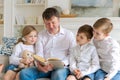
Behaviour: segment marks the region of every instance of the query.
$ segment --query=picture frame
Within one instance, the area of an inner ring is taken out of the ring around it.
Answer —
[[[71,0],[71,3],[72,7],[112,7],[113,5],[113,0]]]

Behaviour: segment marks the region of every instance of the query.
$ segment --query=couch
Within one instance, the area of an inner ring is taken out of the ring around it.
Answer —
[[[4,64],[4,66],[7,66],[9,62],[9,55],[11,55],[12,54],[12,49],[13,49],[13,47],[15,44],[17,40],[17,38],[7,38],[5,37],[3,38],[3,42],[4,44],[2,46],[0,46],[0,64]],[[2,79],[4,74],[4,69],[3,69],[2,73],[0,73],[0,79]],[[38,79],[37,80],[51,80],[46,78]],[[118,42],[120,44],[120,40]],[[5,67],[4,67],[5,68]]]

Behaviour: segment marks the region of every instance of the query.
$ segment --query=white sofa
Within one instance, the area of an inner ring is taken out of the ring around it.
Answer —
[[[4,64],[6,66],[9,62],[9,57],[5,55],[0,55],[0,64]],[[3,80],[2,77],[3,79],[4,72],[3,74],[4,70],[4,68],[1,74],[0,72],[0,80],[2,79]],[[41,79],[36,79],[39,80],[49,80],[51,79],[43,78]],[[120,45],[120,40],[118,42]]]

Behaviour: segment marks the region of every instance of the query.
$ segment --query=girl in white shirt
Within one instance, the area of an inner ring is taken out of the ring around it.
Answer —
[[[90,42],[93,36],[93,28],[89,25],[84,25],[80,27],[77,33],[76,42],[77,40],[78,45],[72,49],[71,48],[70,55],[70,71],[71,71],[73,75],[69,75],[67,79],[68,80],[78,80],[76,79],[85,80],[94,80],[94,73],[100,68],[99,63],[99,61],[95,46]]]
[[[110,20],[111,19],[105,18],[100,18],[102,19],[98,19],[93,26],[94,32],[94,43],[96,47],[100,61],[100,63],[101,69],[96,72],[95,76],[95,80],[120,80],[120,47],[118,43],[114,39],[109,36],[109,34],[111,31],[113,27],[113,25]]]
[[[27,59],[27,60],[22,58],[22,52],[25,50],[27,50],[33,53],[35,53],[34,46],[35,43],[37,39],[37,33],[36,29],[32,26],[28,25],[30,26],[25,26],[22,32],[22,37],[18,39],[18,41],[13,50],[13,54],[10,56],[9,60],[10,64],[7,68],[7,71],[5,75],[4,76],[4,80],[15,80],[16,77],[16,80],[20,79],[18,78],[18,74],[17,73],[14,69],[18,68],[19,63],[30,64],[32,61],[33,63],[33,60]]]

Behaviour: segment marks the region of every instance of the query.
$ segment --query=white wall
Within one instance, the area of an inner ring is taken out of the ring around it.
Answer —
[[[100,18],[96,17],[85,17],[83,18],[62,18],[61,21],[61,25],[66,28],[72,30],[75,35],[77,31],[80,26],[86,24],[93,25],[96,20]],[[108,17],[110,18],[112,22],[114,27],[111,33],[110,34],[114,39],[119,40],[120,40],[120,18],[118,17]]]

